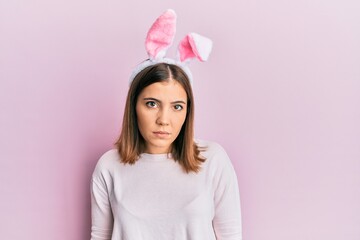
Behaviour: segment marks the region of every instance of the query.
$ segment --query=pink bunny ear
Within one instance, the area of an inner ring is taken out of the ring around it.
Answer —
[[[169,9],[160,16],[156,20],[151,27],[148,32],[145,44],[146,50],[151,60],[152,59],[159,59],[164,57],[168,48],[170,47],[173,41],[176,30],[176,14],[173,10]]]
[[[190,60],[196,57],[197,58],[202,62],[207,61],[212,49],[212,41],[209,39],[205,37],[195,33],[190,33],[183,39],[181,41],[178,47],[178,52],[181,63],[182,62]]]

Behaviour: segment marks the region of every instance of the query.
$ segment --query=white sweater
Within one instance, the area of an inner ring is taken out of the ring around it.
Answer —
[[[142,154],[137,162],[133,165],[121,163],[116,149],[109,150],[100,158],[93,173],[91,185],[91,201],[92,217],[91,240],[98,240],[210,240],[242,240],[242,235],[240,201],[236,175],[232,164],[223,148],[215,143],[199,141],[198,146],[207,146],[207,150],[201,154],[208,159],[202,165],[201,172],[186,174],[179,164],[165,154]]]

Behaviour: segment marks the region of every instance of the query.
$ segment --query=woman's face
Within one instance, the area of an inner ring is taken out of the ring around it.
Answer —
[[[138,97],[136,107],[136,111],[139,130],[145,141],[147,153],[157,154],[162,153],[169,153],[171,145],[177,137],[185,120],[187,112],[187,95],[183,87],[175,80],[154,83],[144,88]]]

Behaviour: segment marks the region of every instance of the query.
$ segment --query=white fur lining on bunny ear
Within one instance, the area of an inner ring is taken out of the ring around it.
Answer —
[[[160,59],[164,57],[168,49],[172,44],[176,31],[176,14],[173,9],[169,9],[158,17],[149,30],[147,36],[145,43],[145,46],[150,59]]]
[[[191,34],[186,35],[181,41],[178,47],[178,57],[181,62],[183,62],[191,60],[194,58],[196,58],[202,62],[207,61],[212,49],[212,42],[210,39],[200,35],[201,34],[193,33],[189,33]]]

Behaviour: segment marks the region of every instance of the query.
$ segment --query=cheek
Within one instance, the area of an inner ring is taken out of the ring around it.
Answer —
[[[184,114],[183,114],[178,118],[177,123],[178,128],[181,128],[185,121],[186,120],[186,116],[187,116],[185,112]]]

